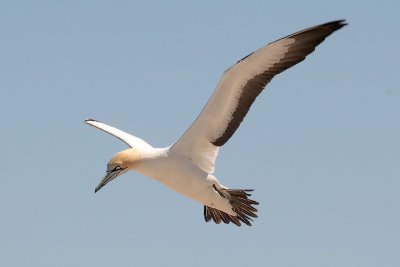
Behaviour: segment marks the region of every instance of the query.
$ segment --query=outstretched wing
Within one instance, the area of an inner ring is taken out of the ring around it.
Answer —
[[[148,143],[141,139],[131,135],[116,128],[103,123],[95,120],[93,119],[86,119],[84,122],[89,125],[101,130],[114,136],[124,142],[131,147],[137,148],[141,148],[145,149],[152,148]]]
[[[302,61],[309,54],[330,34],[346,25],[345,20],[338,20],[309,28],[273,42],[243,58],[225,72],[211,97],[201,113],[195,121],[179,140],[174,144],[171,150],[189,158],[204,170],[210,173],[214,171],[215,160],[218,153],[218,148],[226,143],[234,133],[246,115],[255,99],[274,76]]]

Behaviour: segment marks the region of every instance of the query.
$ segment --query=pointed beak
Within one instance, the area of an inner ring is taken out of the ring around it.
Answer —
[[[117,170],[119,171],[107,171],[107,172],[100,182],[98,186],[95,189],[95,193],[105,186],[107,183],[114,179],[120,174],[121,170]]]

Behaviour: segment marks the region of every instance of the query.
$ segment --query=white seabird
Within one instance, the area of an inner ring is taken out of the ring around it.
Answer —
[[[298,32],[273,42],[248,55],[226,70],[211,97],[201,113],[190,127],[176,143],[166,148],[155,148],[141,139],[98,121],[88,118],[85,123],[104,131],[118,138],[131,147],[118,153],[108,162],[106,174],[95,189],[95,193],[112,180],[130,170],[138,172],[146,176],[153,178],[173,190],[204,205],[204,216],[206,223],[212,219],[215,223],[233,223],[239,226],[244,223],[250,226],[253,218],[257,217],[256,201],[249,199],[251,189],[229,189],[221,184],[213,174],[215,163],[219,148],[226,143],[238,128],[256,98],[273,77],[303,60],[329,35],[346,25],[345,20],[338,20],[312,27]]]

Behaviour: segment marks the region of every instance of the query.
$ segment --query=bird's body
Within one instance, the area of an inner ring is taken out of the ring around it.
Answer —
[[[186,157],[173,152],[169,147],[165,148],[155,148],[144,151],[143,156],[134,166],[132,170],[154,179],[176,192],[201,203],[204,205],[221,210],[232,215],[237,215],[232,210],[231,206],[227,200],[223,198],[214,190],[213,185],[217,186],[217,188],[224,188],[214,176],[204,171]]]
[[[257,216],[256,201],[249,199],[249,190],[243,189],[229,189],[221,184],[213,174],[216,158],[220,147],[226,143],[237,129],[249,110],[251,105],[267,84],[275,75],[302,61],[309,54],[328,36],[345,25],[344,21],[334,21],[310,28],[285,37],[269,44],[243,58],[225,72],[210,99],[201,113],[195,121],[176,143],[166,148],[155,148],[141,139],[113,127],[89,118],[86,123],[113,135],[128,144],[131,148],[118,153],[109,161],[106,174],[96,189],[96,192],[110,181],[129,170],[132,170],[154,179],[173,190],[204,205],[204,217],[206,221],[233,223],[239,226],[243,223],[251,225],[250,221]]]

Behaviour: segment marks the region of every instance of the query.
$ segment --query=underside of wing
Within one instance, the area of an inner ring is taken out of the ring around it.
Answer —
[[[145,149],[148,148],[152,148],[152,146],[151,146],[143,140],[127,133],[114,127],[108,125],[104,123],[97,121],[93,119],[86,119],[84,122],[89,125],[105,132],[114,136],[124,142],[131,147],[136,148],[141,148]]]
[[[193,160],[198,166],[209,172],[213,172],[216,157],[218,152],[218,148],[227,142],[237,129],[257,97],[274,76],[302,61],[309,54],[329,35],[346,25],[345,20],[339,20],[312,27],[285,37],[273,42],[243,58],[225,72],[210,99],[201,113],[192,125],[171,149],[176,152],[186,156]]]

